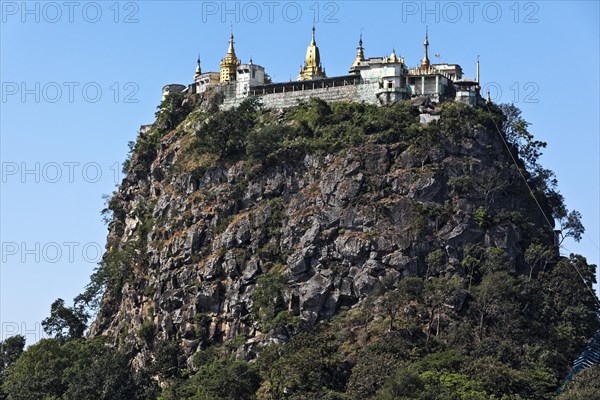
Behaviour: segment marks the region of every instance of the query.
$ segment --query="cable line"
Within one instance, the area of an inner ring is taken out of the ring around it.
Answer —
[[[546,221],[551,229],[554,230],[554,226],[553,225],[544,211],[534,193],[517,162],[506,140],[499,128],[490,109],[488,104],[485,105],[498,134],[500,137],[519,173],[528,189],[536,204],[540,210]],[[570,263],[574,267],[585,286],[591,294],[596,303],[600,310],[600,301],[597,297],[595,293],[590,287],[577,267],[574,263]]]

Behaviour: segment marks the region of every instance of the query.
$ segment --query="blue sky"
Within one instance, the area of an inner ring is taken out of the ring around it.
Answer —
[[[355,56],[358,37],[362,29],[366,57],[383,56],[395,49],[412,66],[420,62],[425,25],[429,27],[431,62],[460,63],[467,76],[475,76],[475,58],[480,54],[482,86],[491,88],[495,102],[516,102],[537,138],[549,143],[541,162],[556,173],[568,206],[581,212],[588,232],[581,243],[565,242],[566,252],[582,253],[592,264],[599,262],[599,47],[599,2],[357,2],[203,2],[195,1],[69,2],[40,2],[2,1],[0,52],[1,110],[0,118],[2,175],[1,203],[0,340],[14,333],[25,334],[30,343],[41,338],[40,321],[48,315],[51,302],[60,296],[69,302],[83,289],[103,247],[107,230],[99,214],[103,206],[102,195],[111,193],[122,178],[119,165],[126,158],[127,142],[134,139],[140,124],[151,123],[164,84],[191,82],[198,52],[201,56],[203,71],[218,71],[218,62],[226,53],[229,30],[233,27],[238,57],[263,65],[276,82],[295,79],[309,42],[311,24],[315,19],[322,62],[330,76],[345,74]]]

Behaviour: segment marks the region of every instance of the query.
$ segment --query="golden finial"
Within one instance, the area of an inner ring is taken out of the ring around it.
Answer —
[[[364,53],[362,35],[362,31],[359,38],[359,44],[357,48],[357,60],[362,61],[364,61]]]
[[[398,60],[398,58],[395,52],[395,48],[393,48],[393,50],[390,56],[389,61],[391,63],[396,63]]]
[[[362,37],[362,32],[361,32],[359,40],[359,44],[357,48],[357,54],[355,59],[351,66],[350,71],[349,69],[350,74],[358,74],[359,72],[358,68],[361,62],[365,60],[364,53]]]
[[[428,48],[429,44],[428,39],[428,28],[426,25],[426,34],[424,42],[424,56],[421,63],[421,69],[425,69],[425,70],[429,69],[430,65],[430,62],[428,56]]]
[[[236,69],[240,62],[237,57],[235,53],[234,44],[234,38],[233,31],[231,28],[229,43],[229,47],[226,56],[222,60],[220,64],[220,82],[227,82],[236,80]]]
[[[233,54],[235,57],[234,42],[234,38],[233,31],[231,31],[230,34],[229,46],[228,50],[228,54]]]
[[[490,97],[490,92],[489,88],[487,89],[486,104],[488,104],[488,105],[492,103],[491,96]]]
[[[298,78],[300,80],[309,80],[317,78],[325,78],[326,76],[324,71],[321,66],[319,49],[316,44],[315,35],[315,26],[313,21],[312,32],[312,37],[311,42],[307,49],[304,66]]]

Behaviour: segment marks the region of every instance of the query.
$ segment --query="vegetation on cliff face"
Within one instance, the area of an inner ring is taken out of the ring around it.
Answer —
[[[595,300],[575,270],[580,271],[589,287],[595,282],[595,268],[580,255],[559,256],[550,221],[557,220],[564,235],[579,239],[583,231],[579,213],[567,210],[553,174],[537,163],[545,143],[534,140],[515,106],[476,108],[446,102],[433,110],[441,119],[428,125],[419,125],[419,107],[407,102],[379,108],[361,104],[311,101],[285,111],[263,110],[254,98],[231,110],[215,112],[216,104],[198,104],[180,95],[170,95],[160,107],[153,128],[138,138],[125,165],[128,175],[103,214],[109,219],[108,250],[83,293],[70,308],[59,298],[43,326],[53,338],[40,341],[23,352],[23,338],[11,338],[0,344],[0,398],[19,399],[340,399],[573,399],[598,397],[597,368],[589,368],[556,394],[574,359],[599,327]],[[89,317],[97,315],[86,339],[82,337]]]

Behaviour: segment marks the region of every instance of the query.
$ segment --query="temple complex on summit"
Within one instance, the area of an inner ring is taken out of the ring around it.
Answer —
[[[234,46],[234,34],[230,34],[228,50],[221,62],[219,72],[203,72],[198,58],[193,83],[188,85],[171,84],[163,87],[163,96],[175,91],[201,95],[209,91],[221,91],[224,95],[223,107],[227,108],[237,105],[247,97],[258,96],[265,107],[283,108],[297,105],[299,101],[313,97],[317,97],[327,101],[355,101],[378,105],[384,105],[416,97],[426,97],[435,102],[439,102],[445,99],[458,101],[475,106],[484,101],[480,94],[479,58],[476,64],[476,75],[474,79],[465,78],[460,65],[447,63],[431,64],[429,57],[429,37],[426,31],[423,46],[423,57],[418,65],[410,67],[405,62],[404,57],[397,55],[394,48],[389,56],[365,58],[362,33],[359,40],[356,56],[350,64],[348,75],[328,77],[322,63],[313,25],[311,39],[296,81],[272,83],[263,66],[253,63],[252,58],[245,64],[237,57]]]

